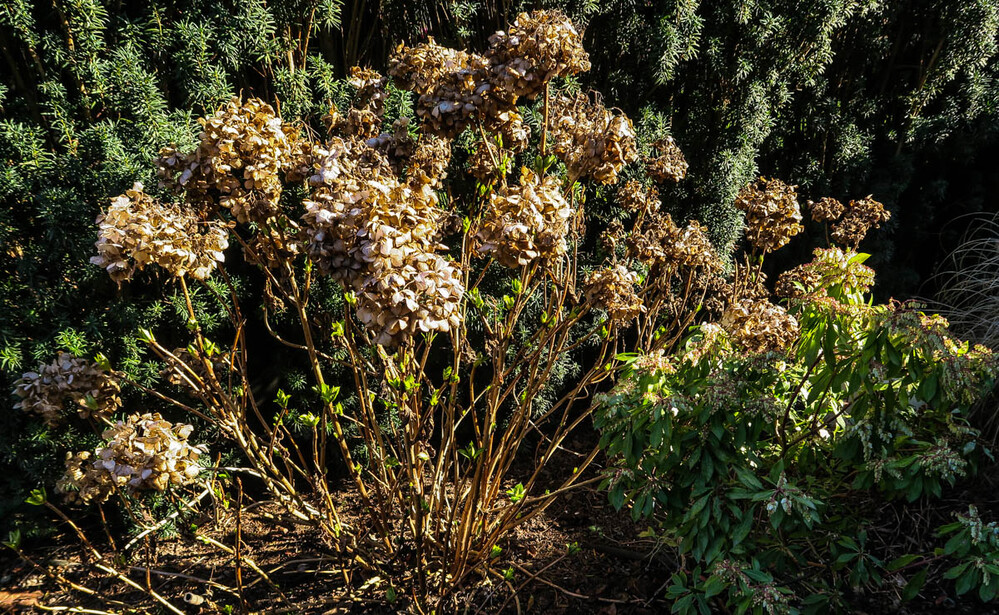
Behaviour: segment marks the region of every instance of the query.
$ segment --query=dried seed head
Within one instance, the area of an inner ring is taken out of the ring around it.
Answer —
[[[591,102],[587,96],[580,94],[575,98],[559,97],[553,101],[551,116],[551,134],[554,146],[554,153],[567,165],[571,179],[590,177],[603,184],[616,184],[618,174],[624,165],[638,158],[634,128],[631,121],[624,114],[616,114],[606,108],[598,101]]]
[[[832,240],[842,245],[850,247],[855,250],[871,228],[879,228],[882,223],[890,219],[890,212],[884,209],[883,204],[875,200],[869,195],[863,199],[850,201],[840,221],[832,227],[831,234]]]
[[[311,167],[311,148],[306,140],[300,138],[298,130],[277,117],[271,106],[257,99],[242,101],[235,97],[214,116],[198,120],[203,126],[198,148],[189,154],[181,154],[173,148],[164,148],[157,159],[158,171],[162,185],[179,193],[183,191],[187,203],[209,211],[218,206],[227,207],[240,222],[267,221],[280,213],[281,177],[285,173],[287,181],[301,181],[305,175],[302,168]]]
[[[786,348],[798,338],[798,323],[785,309],[766,300],[743,299],[728,306],[723,314],[720,324],[728,333],[733,343],[748,353],[779,352]]]
[[[829,197],[826,197],[817,202],[809,201],[807,204],[810,212],[812,220],[816,222],[828,222],[838,220],[843,213],[845,209],[844,205],[837,200]]]
[[[116,378],[93,363],[64,352],[59,352],[56,359],[51,364],[41,364],[35,372],[26,372],[17,383],[13,392],[21,399],[14,407],[40,416],[48,426],[57,426],[65,416],[67,405],[81,417],[108,417],[121,405],[120,386]]]
[[[649,214],[659,210],[661,203],[658,198],[658,190],[654,187],[646,187],[636,180],[629,180],[622,185],[618,190],[616,197],[617,204],[629,212]]]
[[[57,483],[56,492],[64,494],[68,502],[88,503],[93,500],[104,502],[117,488],[130,492],[145,490],[165,491],[169,485],[180,486],[194,482],[200,472],[199,457],[207,452],[205,445],[193,446],[187,442],[193,429],[190,425],[169,423],[158,414],[130,415],[126,421],[119,421],[103,433],[104,445],[93,454],[87,451],[67,454],[65,476]]]
[[[563,77],[587,71],[591,68],[588,56],[582,45],[582,38],[565,15],[558,11],[535,11],[531,13],[520,13],[507,32],[498,31],[489,38],[490,48],[486,54],[490,67],[490,81],[511,105],[521,96],[532,99],[542,92],[545,83],[556,77]]]
[[[217,264],[224,261],[224,251],[228,246],[228,229],[219,221],[202,221],[193,213],[175,204],[163,203],[145,194],[141,183],[136,183],[130,190],[114,199],[106,212],[98,216],[99,236],[96,246],[98,255],[91,258],[90,262],[106,269],[112,278],[118,282],[130,279],[136,269],[143,270],[147,264],[156,264],[174,276],[181,277],[188,274],[195,279],[206,279]]]
[[[746,236],[750,244],[766,253],[771,252],[787,244],[793,236],[801,232],[803,228],[800,223],[802,219],[794,186],[790,186],[776,179],[761,179],[757,182],[748,184],[739,194],[735,202],[735,207],[746,213]]]
[[[554,258],[565,253],[569,221],[574,212],[561,193],[558,180],[551,176],[542,178],[524,167],[519,185],[505,187],[492,193],[488,207],[476,236],[479,241],[477,252],[481,255],[494,257],[505,266],[514,268],[529,264],[539,258]]]
[[[640,314],[645,311],[645,307],[635,291],[635,286],[639,281],[638,274],[621,265],[597,270],[588,276],[584,284],[586,299],[593,306],[608,312],[611,320],[614,324],[626,324],[633,320]]]
[[[680,149],[675,142],[672,136],[667,136],[654,142],[652,146],[657,155],[652,158],[646,159],[646,169],[649,176],[656,182],[663,183],[668,180],[674,182],[679,182],[686,176],[688,165]]]

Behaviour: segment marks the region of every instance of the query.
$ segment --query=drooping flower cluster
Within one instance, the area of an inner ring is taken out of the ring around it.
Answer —
[[[596,270],[588,276],[584,284],[586,299],[593,306],[607,311],[612,322],[616,324],[622,324],[630,322],[645,310],[642,300],[635,291],[635,285],[640,281],[637,273],[628,269],[622,265]]]
[[[839,201],[830,197],[824,197],[817,202],[809,201],[808,206],[812,220],[816,222],[826,222],[838,220],[845,210],[845,206]]]
[[[542,92],[545,83],[556,77],[562,77],[588,71],[590,63],[580,35],[566,16],[558,11],[538,11],[531,13],[520,13],[507,32],[498,31],[489,38],[490,48],[486,54],[490,67],[490,82],[511,105],[521,96],[532,100]]]
[[[435,253],[437,229],[441,216],[433,186],[440,182],[450,150],[446,142],[433,138],[419,145],[410,160],[407,181],[401,181],[383,155],[362,142],[334,137],[323,152],[317,173],[309,179],[313,189],[310,199],[303,202],[307,213],[303,216],[310,256],[320,271],[342,282],[358,294],[357,317],[374,334],[376,343],[392,347],[418,332],[449,331],[460,324],[460,301],[464,291],[460,273],[450,262]]]
[[[156,264],[174,276],[181,277],[188,274],[195,279],[206,279],[217,264],[224,261],[224,251],[228,246],[228,229],[219,221],[202,222],[198,216],[176,204],[163,203],[144,193],[142,183],[136,183],[130,190],[114,199],[106,212],[98,216],[99,236],[96,246],[98,255],[91,258],[90,262],[106,269],[112,279],[119,283],[131,278],[135,271],[144,269],[146,265]]]
[[[521,149],[527,142],[528,130],[516,108],[519,97],[535,98],[552,77],[572,75],[589,69],[589,62],[579,35],[565,16],[556,10],[520,14],[508,33],[498,32],[492,36],[485,56],[440,46],[432,38],[426,43],[413,47],[399,46],[391,59],[388,73],[400,87],[418,94],[416,113],[434,133],[452,138],[475,121],[480,121],[485,129],[503,135],[506,148]]]
[[[649,176],[656,182],[663,183],[668,180],[674,182],[679,182],[686,176],[688,165],[682,152],[675,142],[672,136],[667,136],[652,143],[653,148],[657,155],[646,160],[646,170]]]
[[[648,217],[642,227],[630,234],[627,240],[628,248],[628,257],[635,259],[651,267],[660,267],[673,270],[683,267],[701,270],[705,274],[714,273],[721,269],[721,262],[703,227],[697,221],[691,221],[686,228],[677,228],[670,215],[657,213]]]
[[[766,300],[743,299],[728,306],[723,315],[720,324],[728,333],[732,342],[746,352],[757,353],[783,350],[797,339],[799,328],[796,319],[783,308]]]
[[[617,204],[627,211],[634,213],[640,213],[649,214],[659,210],[661,203],[658,198],[658,190],[654,187],[646,187],[636,180],[630,180],[623,183],[617,192],[616,199]]]
[[[65,494],[67,501],[85,503],[95,500],[99,502],[105,501],[117,488],[129,491],[147,490],[164,491],[169,485],[180,486],[189,484],[196,479],[201,469],[197,462],[200,456],[207,452],[205,445],[192,446],[187,440],[194,428],[190,425],[169,423],[158,414],[130,415],[126,421],[119,421],[102,434],[105,444],[94,452],[67,453],[65,476],[57,484],[56,491]]]
[[[758,182],[747,185],[739,194],[735,202],[735,207],[746,213],[746,236],[750,244],[766,253],[771,252],[787,244],[793,236],[801,232],[803,228],[800,223],[802,219],[795,188],[775,179],[760,178]]]
[[[157,163],[162,184],[178,193],[184,192],[189,203],[210,209],[215,205],[230,209],[239,222],[265,222],[280,212],[280,196],[282,192],[282,176],[292,182],[303,180],[312,164],[308,140],[300,139],[298,130],[277,117],[271,106],[257,99],[244,101],[234,98],[214,116],[198,120],[202,125],[198,147],[190,154],[182,154],[172,147],[161,150]]]
[[[51,364],[41,364],[36,371],[25,373],[17,383],[14,392],[21,400],[13,407],[38,415],[50,427],[60,423],[65,415],[67,404],[82,417],[109,417],[121,404],[119,383],[116,378],[93,363],[64,352],[59,352],[56,359]]]
[[[493,192],[476,236],[479,241],[477,252],[481,255],[493,257],[505,266],[514,268],[527,265],[539,258],[553,258],[566,252],[566,237],[573,211],[568,201],[562,196],[557,178],[551,176],[542,178],[524,167],[519,185],[505,187]]]
[[[617,183],[618,174],[624,165],[637,159],[638,155],[633,124],[626,116],[607,109],[598,101],[591,102],[587,95],[581,94],[573,98],[561,96],[553,101],[552,106],[550,125],[555,155],[564,162],[572,179],[589,177],[603,184]]]
[[[879,228],[880,224],[890,219],[890,213],[884,209],[883,204],[874,200],[870,195],[862,199],[850,201],[841,219],[831,228],[831,238],[838,243],[856,249],[871,228]]]

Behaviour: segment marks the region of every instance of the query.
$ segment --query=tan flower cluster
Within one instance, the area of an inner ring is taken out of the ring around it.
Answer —
[[[798,338],[799,328],[796,319],[783,308],[766,300],[744,299],[728,306],[723,314],[720,324],[728,333],[733,343],[748,353],[757,353],[784,350]]]
[[[616,196],[616,201],[618,205],[627,211],[634,213],[650,214],[659,210],[661,203],[658,198],[658,190],[654,187],[646,187],[636,180],[628,180],[618,190]]]
[[[428,42],[414,47],[399,46],[390,61],[388,73],[400,87],[414,92],[419,96],[415,112],[434,133],[447,137],[453,137],[462,131],[477,117],[491,86],[486,79],[488,71],[488,61],[482,56],[438,45],[431,36]]]
[[[428,186],[433,189],[440,189],[447,176],[446,170],[450,163],[452,154],[451,141],[428,134],[420,136],[412,155],[408,158],[407,181],[411,188],[419,190],[424,186]]]
[[[796,267],[780,275],[775,286],[775,291],[779,296],[798,299],[814,297],[823,297],[827,295],[827,290],[834,287],[842,287],[845,291],[865,293],[873,286],[875,279],[875,271],[858,261],[856,252],[843,250],[837,247],[827,248],[818,248],[813,253],[814,257],[812,261]]]
[[[571,179],[590,177],[603,184],[616,184],[618,174],[624,165],[638,158],[634,128],[631,120],[622,114],[617,114],[607,109],[598,101],[591,102],[586,95],[581,94],[574,98],[559,97],[553,101],[551,115],[551,134],[554,146],[554,153],[566,164]]]
[[[141,183],[136,183],[130,190],[114,199],[106,212],[98,216],[99,238],[95,244],[98,254],[90,259],[91,263],[103,267],[117,283],[130,279],[136,269],[141,270],[148,264],[157,264],[174,276],[180,277],[188,274],[197,279],[206,279],[216,264],[225,261],[223,252],[228,246],[228,229],[219,221],[201,222],[197,216],[175,204],[163,203],[145,194]]]
[[[492,193],[489,204],[476,236],[480,243],[477,248],[478,254],[493,257],[505,266],[514,268],[527,265],[539,258],[552,258],[565,253],[569,222],[574,210],[561,194],[558,180],[551,176],[542,178],[524,167],[519,185],[505,187]]]
[[[593,306],[607,311],[613,323],[622,324],[627,323],[633,320],[645,310],[642,300],[636,293],[634,287],[639,281],[638,274],[621,265],[596,270],[587,277],[584,284],[586,299]]]
[[[17,383],[13,392],[21,399],[14,407],[38,415],[48,426],[55,426],[63,420],[65,404],[69,403],[81,418],[110,416],[121,404],[119,383],[113,376],[94,364],[68,353],[60,352],[51,364],[41,364],[36,371],[25,373]]]
[[[360,141],[332,138],[310,183],[313,187],[311,198],[303,202],[307,212],[303,217],[310,256],[320,270],[334,277],[358,293],[357,317],[364,325],[374,332],[376,343],[386,346],[397,345],[417,332],[450,331],[461,322],[460,301],[464,291],[461,274],[450,262],[436,254],[437,247],[435,239],[442,216],[433,187],[439,184],[450,156],[449,142],[433,137],[424,137],[409,161],[407,181],[401,181],[382,154]]]
[[[185,192],[189,202],[202,204],[206,209],[216,204],[229,209],[240,222],[269,220],[280,211],[281,175],[291,182],[302,181],[311,167],[311,147],[305,139],[301,139],[297,130],[276,116],[271,106],[257,99],[244,101],[234,98],[212,117],[199,119],[202,126],[197,149],[189,154],[181,154],[174,148],[163,148],[157,161],[159,175],[163,185],[178,192]]]
[[[559,11],[537,11],[530,13],[520,13],[507,32],[498,31],[489,38],[490,48],[485,55],[490,63],[490,80],[504,98],[513,105],[520,96],[533,99],[543,91],[545,83],[556,77],[562,77],[590,70],[588,55],[582,45],[582,38],[567,17]]]
[[[768,180],[761,177],[758,182],[747,185],[739,194],[735,202],[735,207],[746,213],[746,235],[750,244],[766,253],[771,252],[787,244],[793,236],[801,232],[803,228],[800,223],[802,219],[795,188],[775,179]]]
[[[491,185],[502,179],[512,170],[513,162],[513,152],[505,148],[501,148],[496,144],[488,140],[484,141],[479,140],[468,160],[467,165],[469,173],[485,185]]]
[[[840,221],[832,227],[831,234],[833,241],[856,249],[871,228],[879,228],[880,224],[890,219],[890,214],[879,201],[875,201],[870,195],[862,199],[850,201]]]
[[[65,476],[57,483],[56,491],[64,494],[68,502],[88,503],[93,500],[103,503],[117,488],[129,491],[147,490],[164,491],[171,485],[180,486],[192,483],[197,477],[201,469],[197,463],[199,457],[207,452],[205,445],[192,446],[187,441],[194,427],[184,424],[173,424],[165,420],[158,414],[130,415],[126,421],[119,421],[102,434],[105,444],[93,454],[87,451],[67,454]]]
[[[816,202],[809,200],[807,204],[813,221],[818,222],[826,222],[838,220],[845,210],[845,206],[839,201],[830,197],[825,197]]]
[[[358,297],[357,318],[369,329],[375,333],[375,343],[385,346],[394,346],[415,333],[446,332],[458,329],[462,320],[460,302],[464,292],[460,271],[447,259],[428,251],[409,252],[400,265],[382,269],[366,279]]]
[[[387,96],[385,88],[387,79],[373,69],[365,69],[355,66],[350,69],[348,81],[356,90],[356,108],[367,108],[380,118],[384,113],[384,107]]]
[[[313,189],[311,198],[303,202],[306,212],[303,217],[310,256],[322,272],[328,274],[359,291],[363,280],[376,269],[401,265],[408,253],[415,250],[426,251],[432,246],[440,213],[436,208],[437,198],[427,183],[415,189],[399,181],[383,155],[359,141],[334,138],[328,143],[316,174],[309,179]]]
[[[705,227],[693,220],[683,229],[676,226],[669,214],[656,213],[646,218],[641,227],[630,234],[627,241],[629,258],[633,258],[651,267],[661,267],[674,270],[681,267],[700,269],[702,273],[708,274],[720,270],[722,266],[718,255],[707,236]]]
[[[651,143],[658,156],[646,160],[646,172],[656,182],[663,183],[668,180],[678,182],[685,178],[688,169],[688,165],[682,152],[671,135]]]

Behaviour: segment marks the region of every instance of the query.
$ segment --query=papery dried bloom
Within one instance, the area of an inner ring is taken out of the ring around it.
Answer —
[[[384,105],[388,95],[385,89],[387,79],[373,69],[365,69],[355,66],[350,69],[348,81],[356,90],[356,107],[371,110],[379,119],[384,113]]]
[[[675,142],[672,136],[667,136],[651,144],[657,156],[646,160],[646,172],[654,181],[662,183],[666,181],[680,182],[686,176],[688,165],[680,149]]]
[[[632,232],[627,241],[629,258],[633,258],[652,268],[658,267],[673,270],[683,267],[699,269],[702,274],[709,274],[719,271],[722,267],[719,256],[707,236],[706,229],[695,221],[691,221],[684,229],[678,228],[668,214],[655,213],[645,218],[641,227]]]
[[[648,214],[659,210],[661,203],[658,198],[658,190],[654,187],[646,187],[636,180],[629,180],[622,185],[618,190],[616,197],[616,201],[618,205],[627,211],[634,213],[643,213]]]
[[[200,456],[207,452],[205,445],[192,446],[187,441],[194,427],[184,424],[174,424],[162,419],[160,414],[130,415],[126,421],[119,421],[102,434],[105,444],[92,455],[88,452],[68,453],[66,462],[67,472],[57,484],[56,491],[65,494],[67,501],[85,503],[95,500],[101,502],[107,499],[116,488],[131,492],[141,490],[165,491],[169,485],[181,486],[194,482],[201,470],[197,462]]]
[[[313,188],[311,197],[303,202],[306,212],[303,217],[310,257],[322,273],[328,274],[357,290],[372,261],[386,258],[400,264],[406,244],[416,243],[419,249],[426,250],[431,245],[439,214],[435,207],[436,195],[428,184],[414,189],[400,183],[384,156],[362,142],[332,138],[315,174],[309,181]]]
[[[787,313],[785,309],[766,300],[744,299],[728,306],[723,314],[720,324],[728,333],[733,343],[748,353],[775,352],[782,351],[797,339],[799,332],[798,324],[795,318]]]
[[[863,199],[850,201],[843,216],[838,223],[833,226],[830,234],[833,241],[856,249],[871,228],[879,228],[880,224],[890,219],[890,213],[884,209],[883,204],[875,200],[869,195]]]
[[[217,205],[230,209],[239,222],[270,220],[280,212],[281,175],[287,173],[289,182],[304,179],[301,168],[308,165],[309,147],[293,126],[283,123],[271,106],[255,98],[243,102],[234,97],[227,105],[213,116],[199,120],[203,127],[197,149],[189,154],[181,154],[171,147],[161,150],[157,163],[162,184],[177,192],[184,192],[187,202],[209,210]]]
[[[746,237],[754,247],[766,253],[771,252],[787,244],[793,236],[801,232],[803,228],[800,223],[802,219],[794,186],[790,186],[776,179],[761,178],[758,182],[747,185],[739,194],[735,202],[735,207],[746,213]]]
[[[462,131],[478,115],[490,88],[487,81],[488,61],[482,56],[440,46],[431,37],[428,42],[411,48],[400,44],[390,60],[388,73],[400,87],[415,92],[419,96],[416,107],[416,113],[435,134],[447,137],[453,137]]]
[[[447,175],[446,171],[450,163],[452,151],[450,141],[431,135],[425,135],[420,138],[414,151],[408,162],[407,173],[407,182],[413,189],[422,189],[425,185],[433,189],[439,189]]]
[[[551,132],[554,153],[565,163],[572,179],[590,177],[603,184],[616,184],[618,174],[624,165],[638,158],[634,128],[630,119],[622,114],[616,114],[606,108],[598,101],[591,102],[587,96],[580,94],[574,99],[560,97],[553,101],[551,115]]]
[[[553,258],[565,253],[569,221],[574,211],[561,193],[558,179],[551,176],[542,178],[524,167],[519,185],[506,187],[492,193],[479,230],[476,236],[480,242],[477,251],[481,255],[494,257],[504,265],[513,268],[529,264],[539,258]]]
[[[819,248],[814,251],[814,257],[811,262],[801,265],[780,275],[775,286],[775,291],[779,296],[798,299],[821,297],[826,296],[828,289],[839,286],[847,292],[867,292],[874,283],[875,271],[861,263],[856,252],[843,250],[836,247],[825,249]]]
[[[90,262],[106,269],[114,281],[119,282],[130,279],[136,269],[141,270],[148,264],[157,264],[174,276],[181,277],[188,274],[197,279],[206,279],[217,263],[225,261],[223,252],[228,246],[228,229],[219,221],[202,222],[197,216],[175,204],[162,203],[145,194],[141,183],[136,183],[130,190],[114,199],[106,212],[98,216],[99,238],[96,244],[98,255],[91,258]]]
[[[808,201],[807,205],[810,211],[812,220],[816,222],[826,222],[838,220],[845,210],[845,206],[837,200],[829,197],[823,197],[819,202]]]
[[[357,317],[364,325],[375,333],[375,343],[385,346],[394,346],[416,333],[456,331],[462,320],[460,304],[464,291],[460,271],[448,260],[430,252],[417,251],[410,254],[401,265],[383,269],[366,279],[358,296]]]
[[[622,223],[618,220],[612,220],[604,231],[600,234],[600,243],[603,250],[613,258],[616,258],[617,248],[625,234],[624,227]]]
[[[589,275],[584,283],[586,301],[595,307],[607,311],[612,321],[617,324],[624,324],[633,320],[646,309],[635,291],[635,286],[639,281],[639,275],[620,264],[610,268],[599,269]]]
[[[484,118],[483,127],[488,131],[500,136],[504,147],[514,151],[522,151],[527,147],[531,132],[529,126],[523,122],[521,114],[514,109],[508,110],[498,110]]]
[[[94,364],[68,353],[60,352],[51,364],[41,364],[35,372],[26,372],[17,383],[13,392],[21,399],[14,407],[40,416],[47,425],[56,427],[64,418],[67,404],[82,418],[92,417],[109,417],[121,404],[119,383],[115,377]]]
[[[467,162],[469,173],[475,177],[483,184],[490,185],[504,178],[513,169],[513,152],[501,147],[490,141],[479,141]]]
[[[381,118],[373,111],[369,109],[359,109],[353,108],[348,111],[343,131],[346,135],[364,140],[372,139],[378,137],[381,132]]]
[[[489,38],[490,48],[486,54],[490,64],[490,81],[503,97],[512,104],[521,96],[532,99],[542,92],[545,83],[556,77],[562,77],[587,71],[591,68],[588,56],[582,45],[582,39],[568,18],[562,12],[550,10],[519,14],[507,33],[499,30]]]

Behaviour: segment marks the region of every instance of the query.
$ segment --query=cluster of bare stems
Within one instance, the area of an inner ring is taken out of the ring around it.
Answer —
[[[632,123],[624,114],[604,107],[599,96],[551,94],[551,80],[589,69],[579,34],[561,13],[543,11],[520,15],[508,33],[496,33],[485,56],[434,44],[398,48],[387,74],[417,97],[416,118],[400,118],[383,131],[387,80],[371,69],[353,69],[354,107],[329,113],[326,139],[282,121],[264,101],[235,99],[203,123],[195,151],[163,150],[157,166],[169,203],[135,188],[117,199],[99,220],[98,263],[120,282],[147,265],[157,265],[172,276],[185,298],[192,339],[186,348],[171,350],[146,331],[144,340],[182,393],[151,390],[116,371],[108,376],[211,424],[239,447],[255,475],[295,520],[315,526],[351,564],[387,570],[423,604],[475,574],[488,574],[493,549],[512,529],[542,513],[558,496],[583,485],[598,448],[576,454],[573,471],[552,483],[543,472],[574,431],[588,423],[592,393],[615,378],[614,356],[635,349],[651,355],[670,351],[704,304],[729,307],[724,323],[753,351],[785,344],[793,321],[782,309],[762,299],[741,300],[762,281],[758,266],[744,271],[742,283],[724,281],[722,263],[698,222],[680,227],[661,211],[654,182],[682,180],[687,165],[672,139],[659,141],[652,179],[625,183],[617,198],[632,219],[604,233],[607,261],[585,276],[580,247],[591,232],[581,199],[586,183],[616,184],[623,167],[639,157]],[[161,488],[190,480],[198,450],[186,443],[191,430],[145,415],[113,428],[107,454],[70,456],[69,476],[121,486]],[[308,414],[295,413],[287,397],[274,404],[253,397],[249,369],[254,350],[246,333],[249,318],[222,264],[227,244],[238,245],[266,282],[264,325],[275,339],[306,357],[318,401]],[[765,253],[785,243],[801,226],[794,189],[774,181],[748,187],[738,203],[749,215],[750,241]],[[466,129],[475,132],[480,148],[470,163],[481,183],[473,196],[452,195],[447,210],[440,201],[454,137]],[[229,340],[209,339],[199,325],[188,284],[198,284],[226,305],[234,334]],[[531,141],[516,104],[544,96],[536,168],[509,173]],[[343,467],[366,517],[348,524],[334,500],[331,469]],[[341,284],[346,308],[327,314],[312,300],[319,275]],[[580,365],[578,378],[556,390],[552,372],[568,360]],[[278,311],[290,312],[295,330],[273,326]],[[293,185],[307,194],[299,203],[287,197]],[[564,173],[544,161],[550,153],[564,163]],[[130,446],[143,446],[144,456],[130,456]]]

